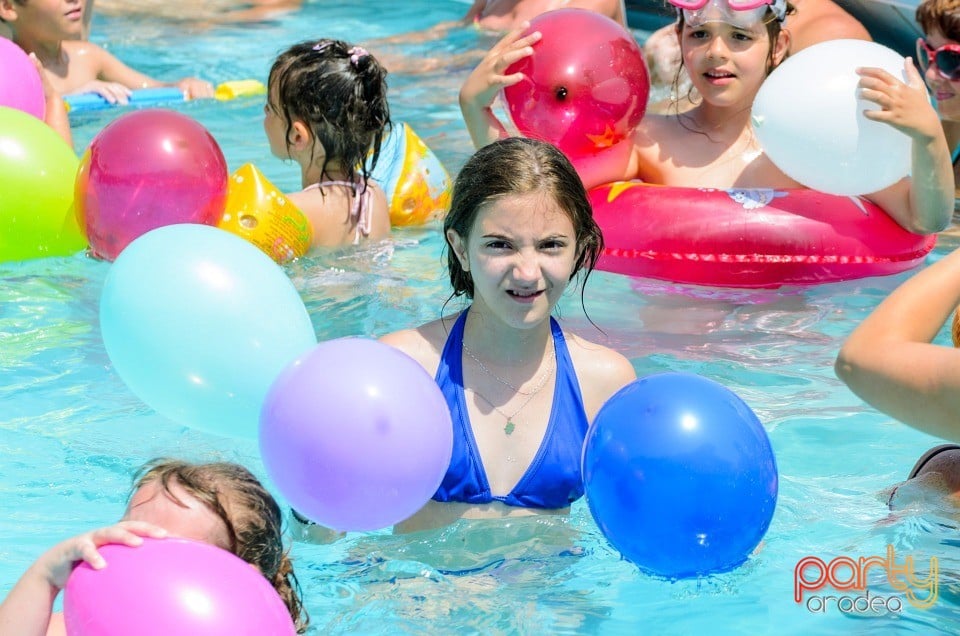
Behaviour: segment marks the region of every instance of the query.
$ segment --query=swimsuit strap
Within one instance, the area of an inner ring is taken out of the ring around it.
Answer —
[[[304,192],[313,189],[330,186],[338,186],[349,187],[353,192],[353,200],[350,211],[351,219],[357,225],[353,245],[359,244],[361,237],[369,236],[372,228],[372,208],[371,191],[369,186],[363,186],[359,178],[354,182],[339,180],[322,181],[308,186],[303,189]]]

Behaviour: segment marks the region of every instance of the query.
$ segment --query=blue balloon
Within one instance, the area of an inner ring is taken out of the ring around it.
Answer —
[[[271,384],[288,363],[317,344],[316,337],[305,305],[284,270],[251,243],[226,231],[207,225],[182,224],[165,226],[143,234],[127,246],[112,265],[104,282],[100,306],[100,325],[104,345],[116,372],[138,397],[160,414],[185,425],[219,434],[257,439],[260,409]]]
[[[764,428],[752,410],[732,391],[713,381],[691,373],[664,373],[637,380],[623,388],[604,404],[587,433],[583,456],[585,489],[590,511],[603,534],[621,554],[646,572],[674,579],[729,571],[745,561],[767,531],[776,506],[778,477],[774,455]]]

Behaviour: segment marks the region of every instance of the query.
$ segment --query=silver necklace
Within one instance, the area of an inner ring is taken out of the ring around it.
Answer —
[[[513,391],[520,395],[530,396],[534,395],[541,390],[552,371],[552,365],[543,373],[534,389],[528,391],[524,391],[515,386],[487,368],[481,360],[467,347],[465,343],[461,343],[463,351],[472,359],[476,362],[480,369],[485,373]],[[549,354],[551,361],[555,356],[555,348],[551,345]]]
[[[533,391],[525,395],[529,396],[524,401],[513,413],[508,415],[499,408],[490,400],[474,389],[471,389],[474,394],[482,399],[486,402],[498,413],[506,419],[506,423],[503,430],[508,437],[515,431],[515,424],[512,419],[528,405],[545,384],[548,376],[552,374],[555,365],[551,365],[544,374],[541,380]]]

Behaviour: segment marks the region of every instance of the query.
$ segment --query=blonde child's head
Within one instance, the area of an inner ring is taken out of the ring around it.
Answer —
[[[226,542],[221,546],[256,567],[273,586],[285,603],[299,631],[304,632],[310,620],[303,606],[300,588],[283,544],[281,527],[282,517],[278,503],[253,474],[241,465],[227,462],[201,463],[197,464],[179,460],[157,459],[144,465],[134,477],[131,501],[138,499],[138,491],[147,487],[158,487],[164,496],[185,507],[176,494],[197,500],[223,522],[226,530]]]

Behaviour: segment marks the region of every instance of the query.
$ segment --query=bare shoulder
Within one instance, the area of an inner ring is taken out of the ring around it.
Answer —
[[[565,332],[565,337],[573,364],[576,371],[588,416],[591,420],[605,401],[624,386],[636,379],[636,372],[628,359],[618,352],[608,347],[587,340],[577,335]]]
[[[578,8],[590,10],[615,20],[621,23],[625,23],[625,17],[622,13],[621,6],[621,0],[573,0],[563,6],[571,8]]]
[[[791,52],[796,52],[818,43],[836,39],[856,39],[868,41],[873,40],[864,25],[838,5],[828,0],[804,0],[798,5],[797,14],[787,20],[787,29],[791,35]],[[793,25],[789,24],[792,19]]]
[[[113,58],[113,56],[100,46],[92,42],[84,40],[64,40],[61,44],[61,48],[67,55],[72,57],[81,56],[89,57],[94,59],[109,58]]]
[[[454,323],[456,315],[435,320],[415,328],[396,331],[385,335],[379,338],[380,342],[387,344],[405,353],[414,359],[433,376],[439,365],[440,356],[450,330]]]

